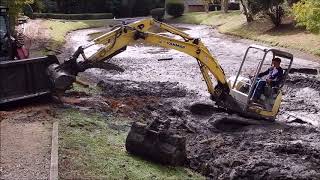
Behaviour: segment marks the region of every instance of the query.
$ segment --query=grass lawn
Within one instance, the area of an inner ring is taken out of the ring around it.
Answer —
[[[243,16],[240,11],[231,11],[230,13],[224,14],[220,12],[211,12],[207,13],[203,12],[187,13],[180,17],[172,20],[175,22],[187,23],[196,24],[200,24],[216,26],[221,33],[233,35],[238,36],[245,38],[263,42],[278,46],[296,49],[308,52],[309,53],[320,56],[320,35],[310,33],[303,29],[295,27],[292,23],[286,23],[289,21],[285,19],[282,26],[278,28],[274,28],[272,23],[267,19],[260,19],[248,24],[246,21],[244,14]]]
[[[205,178],[184,167],[174,167],[158,165],[131,155],[126,152],[125,147],[125,139],[129,129],[129,119],[116,117],[109,115],[104,115],[97,113],[85,113],[75,109],[64,109],[59,112],[61,118],[59,128],[59,175],[60,179],[182,179],[203,179]]]
[[[114,22],[112,19],[103,19],[99,20],[80,20],[74,21],[70,20],[46,20],[44,21],[44,25],[48,30],[50,36],[50,40],[48,49],[53,51],[57,50],[62,47],[66,40],[65,39],[65,35],[66,37],[67,33],[72,31],[81,29],[92,28],[108,26],[110,24]]]

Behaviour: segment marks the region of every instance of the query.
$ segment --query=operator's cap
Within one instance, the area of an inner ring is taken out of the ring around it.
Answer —
[[[281,63],[281,59],[277,57],[278,58],[274,58],[272,61],[278,62]]]

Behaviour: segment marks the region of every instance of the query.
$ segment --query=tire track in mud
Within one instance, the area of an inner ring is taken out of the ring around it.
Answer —
[[[112,72],[96,69],[87,70],[82,76],[99,84],[103,92],[96,95],[80,95],[80,101],[74,104],[79,107],[84,107],[95,111],[108,112],[131,117],[138,121],[149,122],[155,119],[170,120],[171,124],[170,130],[187,137],[187,149],[188,161],[187,166],[205,175],[210,179],[320,179],[320,137],[319,128],[304,124],[296,123],[288,124],[284,122],[299,122],[297,118],[293,120],[284,113],[280,113],[276,123],[249,124],[226,124],[221,128],[216,128],[217,121],[226,118],[242,119],[239,116],[223,112],[209,104],[209,108],[200,107],[200,113],[194,113],[192,104],[195,102],[208,103],[205,84],[202,80],[196,62],[191,58],[172,50],[167,50],[157,47],[134,46],[128,47],[127,51],[116,56],[110,61],[126,69],[123,73]],[[297,70],[290,77],[285,88],[284,101],[281,108],[282,112],[295,112],[319,120],[319,104],[320,100],[319,93],[319,77],[315,75],[305,75],[297,74],[301,68],[318,68],[320,64],[297,58],[294,65]],[[235,67],[239,66],[244,51],[250,42],[246,42],[221,35],[206,26],[178,25],[186,28],[188,33],[194,36],[200,36],[211,51],[216,54],[227,74],[235,74]],[[172,56],[173,60],[162,62],[156,61],[159,57],[164,58]],[[90,31],[83,30],[75,33],[75,37]],[[81,43],[85,44],[86,38],[72,45],[77,46]],[[79,95],[70,93],[70,97],[79,97]],[[156,51],[159,56],[154,56]],[[250,63],[254,64],[254,59]],[[201,114],[201,110],[206,112]]]

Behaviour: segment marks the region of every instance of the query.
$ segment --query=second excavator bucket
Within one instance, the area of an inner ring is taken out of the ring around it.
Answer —
[[[132,126],[126,140],[126,150],[130,153],[141,157],[147,159],[163,164],[178,166],[184,165],[187,159],[186,154],[186,138],[178,135],[169,133],[168,129],[169,127],[169,122],[165,122],[156,120],[151,123],[152,124],[147,125],[139,122],[135,122]]]

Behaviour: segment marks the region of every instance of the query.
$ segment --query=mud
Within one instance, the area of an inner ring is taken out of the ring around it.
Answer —
[[[81,78],[86,79],[90,83],[98,86],[102,92],[94,94],[85,94],[69,92],[68,97],[70,101],[64,104],[84,110],[96,111],[130,117],[134,121],[139,121],[147,124],[156,119],[165,121],[170,120],[171,124],[169,131],[186,138],[187,160],[187,166],[205,175],[210,179],[320,179],[320,132],[319,128],[320,114],[320,93],[319,76],[316,72],[320,65],[316,62],[296,57],[290,76],[284,88],[284,97],[280,113],[275,122],[251,121],[234,114],[227,113],[218,108],[210,101],[196,61],[192,58],[172,50],[138,44],[134,44],[125,51],[108,61],[124,69],[123,73],[93,68],[81,74]],[[212,28],[205,26],[177,25],[185,28],[186,32],[196,37],[201,37],[203,41],[215,55],[228,76],[235,75],[247,46],[253,42],[233,38],[219,34]],[[77,31],[69,37],[69,43],[66,48],[75,48],[79,45],[86,44],[88,37],[79,39],[80,35],[101,31],[98,29]],[[251,59],[249,63],[251,67],[255,67],[255,60]],[[158,61],[158,59],[169,59],[173,59],[169,61]],[[94,53],[94,49],[89,51]]]
[[[105,81],[101,81],[96,85],[101,88],[102,88],[104,97],[105,96],[122,97],[126,97],[134,95],[135,96],[146,96],[169,97],[185,97],[187,93],[185,89],[178,87],[178,83],[162,82],[141,82],[125,80],[107,80]]]

